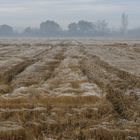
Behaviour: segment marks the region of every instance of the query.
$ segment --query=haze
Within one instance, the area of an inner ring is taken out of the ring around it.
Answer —
[[[120,22],[121,14],[124,12],[128,14],[129,16],[129,28],[135,28],[140,26],[140,22],[139,18],[140,12],[139,8],[140,2],[139,0],[107,0],[70,0],[72,1],[64,0],[23,0],[25,1],[17,0],[0,0],[0,24],[8,24],[14,27],[19,30],[28,26],[37,27],[39,27],[40,22],[48,20],[54,20],[57,22],[65,29],[70,22],[75,22],[79,20],[85,20],[93,22],[96,20],[100,20],[104,19],[108,21],[109,25],[110,26],[114,28],[119,28],[121,23]]]

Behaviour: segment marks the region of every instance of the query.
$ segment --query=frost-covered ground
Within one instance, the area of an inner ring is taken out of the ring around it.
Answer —
[[[9,140],[24,140],[28,139],[41,140],[51,139],[76,140],[87,140],[92,139],[99,140],[101,139],[106,140],[132,140],[140,140],[140,41],[114,41],[86,39],[54,39],[49,40],[43,39],[1,39],[0,42],[0,125],[0,139]]]

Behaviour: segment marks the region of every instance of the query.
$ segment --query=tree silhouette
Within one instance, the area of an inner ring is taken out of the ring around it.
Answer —
[[[81,32],[82,33],[86,33],[84,34],[89,33],[90,33],[94,31],[94,26],[92,22],[89,22],[87,21],[82,20],[78,22],[78,27]]]
[[[121,20],[121,32],[122,34],[126,34],[127,33],[128,25],[128,15],[127,15],[124,13],[122,13]]]
[[[78,27],[77,23],[70,23],[68,26],[68,28],[69,32],[73,33],[78,31]]]
[[[46,22],[42,22],[40,25],[40,33],[44,35],[56,35],[62,31],[62,30],[59,24],[54,21],[47,20]]]
[[[12,36],[14,33],[13,28],[11,26],[4,24],[5,25],[1,25],[0,28],[0,36]]]

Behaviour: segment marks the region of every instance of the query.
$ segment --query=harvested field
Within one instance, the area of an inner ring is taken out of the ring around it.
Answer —
[[[140,138],[140,41],[111,41],[87,39],[71,40],[73,39],[56,39],[52,40],[38,39],[1,39],[0,42],[0,140],[139,140]]]

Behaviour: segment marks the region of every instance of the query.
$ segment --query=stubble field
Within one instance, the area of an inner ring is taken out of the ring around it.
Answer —
[[[1,39],[0,42],[0,140],[139,140],[140,138],[140,41],[111,41],[87,39],[54,39],[50,40],[40,39]]]

